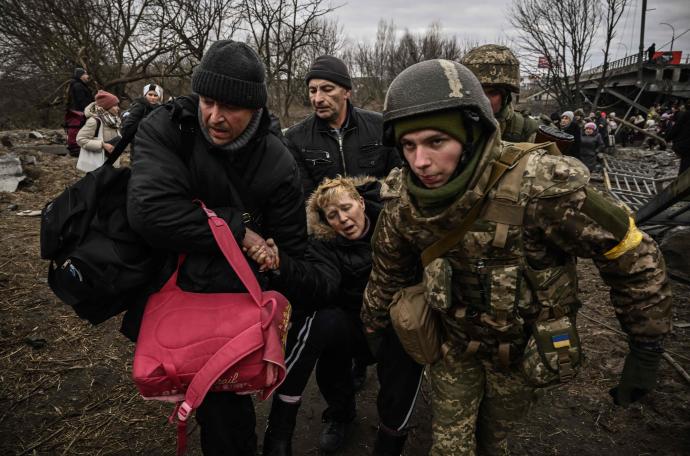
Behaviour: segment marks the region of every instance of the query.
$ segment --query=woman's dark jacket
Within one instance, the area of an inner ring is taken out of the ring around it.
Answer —
[[[80,112],[83,112],[88,105],[94,101],[94,97],[87,84],[78,78],[73,78],[70,83],[68,94],[68,109]]]
[[[365,200],[365,212],[369,221],[369,227],[364,237],[356,240],[349,240],[336,234],[318,212],[313,197],[307,204],[307,216],[311,233],[307,252],[304,259],[296,259],[284,254],[279,245],[281,263],[277,280],[283,284],[281,288],[292,290],[293,294],[300,293],[302,297],[301,301],[295,309],[295,313],[308,312],[329,306],[339,307],[358,319],[362,303],[363,295],[371,269],[371,238],[382,206],[379,194],[381,184],[373,178],[356,178],[355,183],[359,192]]]
[[[139,97],[133,101],[128,111],[123,114],[123,118],[122,125],[120,129],[120,133],[121,139],[117,144],[113,152],[113,154],[125,149],[127,145],[132,144],[131,154],[133,155],[135,143],[134,139],[141,121],[153,111],[157,107],[161,105],[149,103],[145,97]]]
[[[682,157],[690,157],[690,111],[686,111],[678,113],[675,123],[668,131],[666,134],[665,139],[669,141],[673,141],[673,145],[672,150]]]
[[[577,122],[573,120],[566,128],[562,128],[563,131],[573,136],[573,143],[568,149],[566,153],[568,155],[580,159],[581,137],[581,131],[579,126]]]
[[[270,118],[265,108],[257,131],[245,146],[233,152],[218,149],[208,142],[201,131],[197,117],[198,96],[179,98],[152,113],[141,122],[136,138],[138,152],[131,163],[132,173],[128,188],[127,208],[130,225],[152,246],[169,252],[167,264],[162,270],[156,287],[160,287],[172,272],[178,253],[186,253],[187,257],[181,268],[178,283],[183,290],[198,292],[228,292],[245,291],[243,286],[222,255],[208,225],[207,217],[194,199],[201,200],[227,222],[237,242],[241,243],[245,234],[245,213],[251,213],[250,228],[265,238],[273,238],[287,254],[300,259],[306,249],[307,237],[304,203],[297,165],[292,156],[279,139],[269,132]],[[267,278],[256,273],[265,287]]]
[[[348,114],[346,123],[342,130],[342,140],[339,140],[338,134],[323,120],[313,114],[289,129],[285,134],[289,149],[293,154],[300,168],[305,196],[309,196],[325,177],[333,178],[337,175],[348,176],[373,176],[379,178],[387,176],[390,171],[401,164],[401,158],[396,148],[382,146],[382,117],[380,113],[355,108],[348,100],[347,104]]]
[[[581,138],[580,153],[580,159],[587,167],[592,172],[597,166],[598,162],[597,155],[605,146],[604,142],[601,135],[595,131],[593,135],[584,134]]]

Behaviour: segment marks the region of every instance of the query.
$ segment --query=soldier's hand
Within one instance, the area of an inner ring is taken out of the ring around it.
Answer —
[[[626,358],[620,380],[619,385],[611,389],[609,392],[613,399],[615,404],[625,407],[645,396],[654,387],[662,353],[661,349],[657,350],[653,350],[642,348],[630,343],[630,351]]]

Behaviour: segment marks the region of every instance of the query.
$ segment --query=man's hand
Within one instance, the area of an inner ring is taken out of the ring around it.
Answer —
[[[619,385],[611,389],[609,392],[613,399],[615,404],[625,407],[645,396],[654,387],[662,353],[661,351],[654,351],[638,347],[631,343],[629,353],[626,357]]]
[[[105,143],[104,141],[102,146],[106,154],[108,155],[113,152],[114,147],[113,145],[106,142]]]
[[[246,228],[245,236],[242,242],[242,248],[244,252],[260,265],[260,271],[262,272],[271,269],[277,269],[279,265],[278,249],[273,240],[269,238],[270,244],[255,232],[248,228]]]

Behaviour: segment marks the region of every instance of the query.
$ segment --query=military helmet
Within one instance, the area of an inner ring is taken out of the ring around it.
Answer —
[[[501,86],[506,88],[512,92],[519,93],[520,89],[520,81],[519,62],[513,53],[508,47],[494,44],[488,44],[473,49],[466,53],[461,62],[461,63],[469,68],[477,77],[483,86]]]
[[[384,132],[383,138],[386,145],[395,146],[393,127],[395,121],[405,118],[450,109],[458,109],[466,120],[479,123],[484,131],[493,132],[496,126],[491,106],[476,76],[464,66],[456,62],[440,59],[435,59],[417,63],[403,70],[391,83],[386,94],[383,110]]]

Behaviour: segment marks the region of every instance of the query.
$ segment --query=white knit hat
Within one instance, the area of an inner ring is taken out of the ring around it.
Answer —
[[[162,101],[163,94],[163,90],[162,87],[156,84],[151,83],[144,86],[143,93],[144,97],[150,91],[154,90]]]

